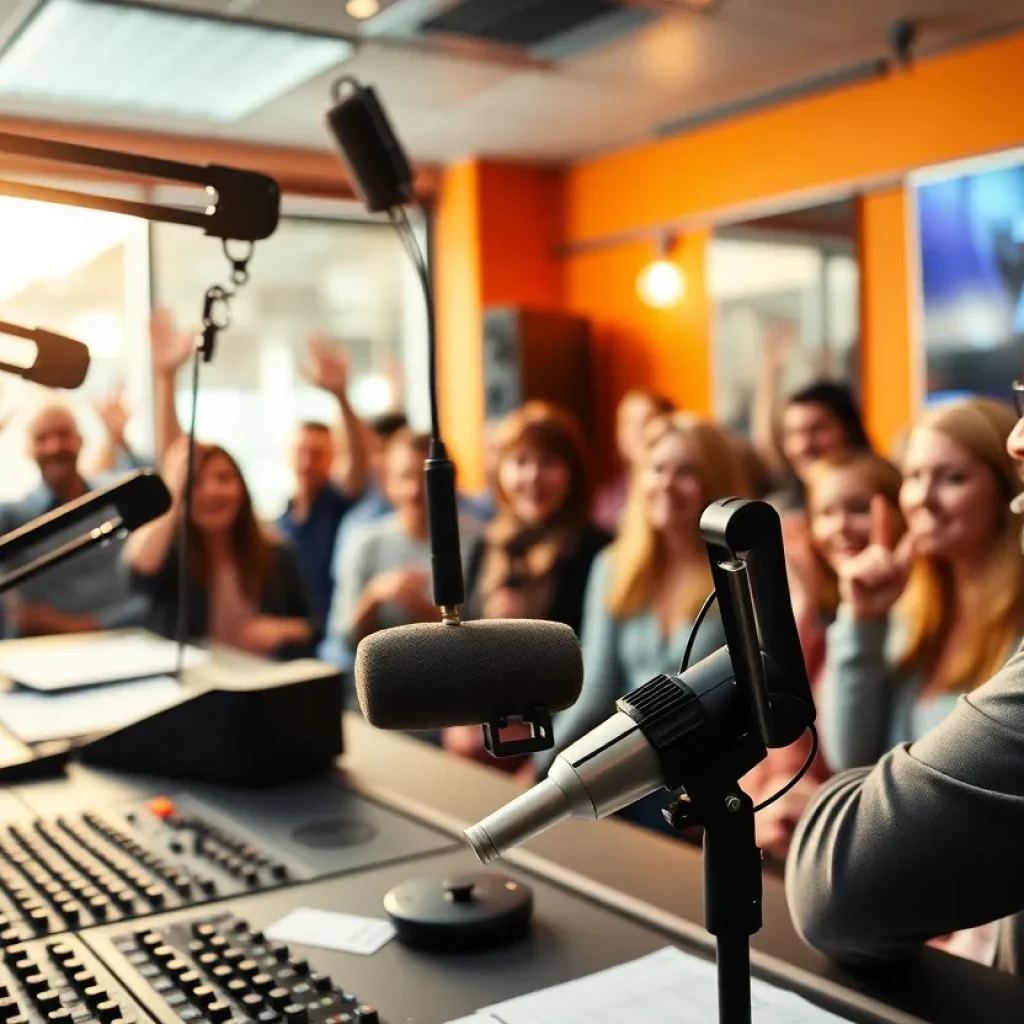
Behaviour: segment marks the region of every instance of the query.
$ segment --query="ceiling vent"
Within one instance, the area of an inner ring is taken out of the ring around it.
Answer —
[[[465,41],[481,47],[520,51],[538,58],[564,58],[596,48],[637,30],[656,16],[651,10],[645,10],[623,0],[397,0],[368,23],[364,34],[398,38],[442,41],[447,39]]]

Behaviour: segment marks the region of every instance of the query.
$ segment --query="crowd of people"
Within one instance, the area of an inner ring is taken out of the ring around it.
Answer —
[[[916,741],[950,715],[959,696],[993,675],[1024,635],[1024,574],[1017,470],[1006,449],[1017,418],[1011,405],[969,396],[926,410],[903,436],[897,465],[873,451],[852,392],[842,383],[821,381],[784,400],[755,444],[650,392],[629,392],[617,412],[618,466],[593,490],[596,465],[582,426],[568,411],[531,400],[487,432],[488,486],[484,494],[459,494],[468,617],[551,619],[577,630],[584,654],[585,682],[580,701],[556,720],[556,750],[541,758],[492,763],[530,782],[568,745],[613,712],[615,699],[660,673],[676,670],[712,578],[697,524],[707,503],[730,494],[769,500],[782,515],[793,609],[819,713],[821,750],[802,782],[756,817],[759,843],[770,856],[784,860],[798,820],[817,788],[835,771],[873,764],[895,745]],[[437,617],[431,601],[423,465],[430,442],[397,412],[362,422],[350,407],[344,353],[320,337],[309,342],[308,380],[337,399],[336,423],[298,423],[293,449],[294,492],[284,514],[273,524],[258,520],[241,468],[225,448],[199,443],[195,453],[191,503],[184,509],[188,449],[174,410],[175,377],[192,351],[192,337],[159,311],[152,326],[157,465],[173,496],[172,511],[118,544],[96,549],[26,583],[5,599],[5,636],[65,633],[139,624],[174,637],[182,589],[188,597],[187,636],[279,659],[313,654],[348,669],[358,641],[377,630]],[[67,408],[47,404],[31,421],[28,446],[42,478],[37,491],[0,508],[0,532],[12,530],[103,482],[80,471],[81,436]],[[742,783],[756,802],[777,791],[801,768],[808,751],[806,740],[770,754]],[[489,760],[478,729],[452,729],[430,739],[457,755]],[[138,463],[121,436],[123,421],[111,414],[106,469]],[[725,641],[714,609],[700,628],[691,658],[698,661]],[[665,830],[659,798],[623,812],[636,823]],[[975,956],[990,938],[977,931],[945,940],[950,947]],[[189,536],[187,565],[178,550],[184,532]]]

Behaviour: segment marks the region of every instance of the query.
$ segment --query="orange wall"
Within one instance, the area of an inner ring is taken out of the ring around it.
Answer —
[[[676,244],[672,256],[683,268],[687,284],[686,296],[677,308],[653,310],[641,303],[636,290],[637,272],[656,255],[651,241],[585,253],[565,262],[565,292],[568,309],[591,317],[597,439],[605,470],[613,464],[614,409],[620,397],[632,387],[651,387],[675,400],[681,407],[700,412],[710,411],[711,399],[710,351],[708,344],[710,310],[704,280],[708,232],[694,232]]]
[[[481,276],[472,302],[452,296],[449,304],[471,318],[442,329],[445,357],[454,363],[445,400],[456,401],[452,381],[458,381],[475,425],[480,419],[479,312],[488,301],[550,302],[560,298],[569,310],[591,318],[595,333],[595,365],[601,450],[610,455],[610,422],[614,400],[631,386],[644,385],[667,392],[693,411],[711,411],[710,310],[703,283],[707,234],[714,224],[764,214],[766,205],[811,205],[841,190],[867,193],[860,204],[864,397],[869,426],[878,444],[888,447],[916,409],[910,309],[915,287],[910,271],[903,178],[910,169],[1024,144],[1024,123],[1015,91],[1007,87],[1024,64],[1023,33],[926,60],[886,77],[576,164],[561,174],[475,163],[452,170],[453,180],[472,171],[476,186],[461,198],[470,204],[477,233],[438,234],[438,264],[473,259]],[[656,312],[644,308],[634,294],[635,276],[654,252],[653,227],[675,225],[690,290],[678,310]],[[472,479],[479,479],[479,443],[472,437],[460,446]],[[549,237],[559,241],[563,254],[557,263],[544,248]],[[445,222],[446,191],[443,187],[439,226]]]
[[[713,219],[732,208],[763,199],[845,183],[858,184],[879,176],[901,175],[910,169],[987,151],[1014,147],[1024,142],[1024,124],[1016,91],[1006,85],[1016,80],[1024,60],[1024,33],[923,61],[887,77],[763,111],[579,164],[566,174],[565,242],[578,242],[669,220],[694,216]]]
[[[862,197],[859,207],[861,279],[861,364],[863,384],[865,421],[870,436],[880,450],[889,454],[898,436],[914,415],[917,386],[915,364],[918,359],[918,349],[911,325],[910,252],[908,242],[908,196],[904,189],[891,189]]]
[[[435,275],[437,295],[439,394],[445,441],[459,467],[461,487],[474,491],[485,483],[481,440],[484,414],[481,328],[484,308],[497,304],[515,304],[540,308],[560,308],[562,303],[561,269],[554,255],[561,215],[560,177],[552,172],[525,167],[473,161],[450,167],[441,178],[436,211]]]

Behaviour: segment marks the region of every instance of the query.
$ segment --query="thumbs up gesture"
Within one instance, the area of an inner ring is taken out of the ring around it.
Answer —
[[[861,620],[884,617],[888,613],[905,588],[909,575],[913,553],[910,535],[906,534],[894,545],[895,513],[883,497],[877,494],[871,501],[870,543],[862,552],[848,560],[839,571],[839,588],[842,602],[850,607],[856,619]]]

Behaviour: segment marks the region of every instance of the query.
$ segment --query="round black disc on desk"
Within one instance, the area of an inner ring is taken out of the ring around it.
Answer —
[[[393,888],[384,898],[384,907],[397,932],[397,936],[404,944],[430,950],[447,951],[494,947],[515,941],[528,931],[532,912],[533,898],[531,889],[518,880],[493,872],[480,872],[447,879],[412,879]]]

